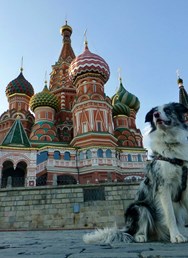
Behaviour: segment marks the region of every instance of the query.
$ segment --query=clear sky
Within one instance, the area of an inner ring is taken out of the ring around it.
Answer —
[[[184,81],[184,85],[188,90],[188,0],[0,0],[0,95],[1,99],[0,114],[8,109],[8,102],[5,93],[6,85],[19,75],[22,55],[24,59],[24,76],[33,86],[36,93],[43,89],[46,70],[48,75],[48,82],[52,66],[58,59],[62,45],[62,37],[59,31],[61,26],[65,24],[66,18],[73,31],[72,38],[72,46],[76,56],[82,53],[84,48],[84,33],[87,28],[87,38],[90,51],[102,56],[110,66],[111,76],[105,87],[106,94],[111,97],[119,86],[118,75],[118,70],[120,66],[122,80],[124,87],[139,98],[141,106],[137,116],[137,127],[144,131],[144,123],[145,115],[152,107],[173,101],[179,101],[179,90],[177,84],[176,72],[178,68]]]

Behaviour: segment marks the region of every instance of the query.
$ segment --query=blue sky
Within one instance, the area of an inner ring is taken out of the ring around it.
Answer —
[[[44,85],[45,73],[47,71],[49,82],[49,75],[51,71],[51,67],[58,59],[62,45],[62,38],[59,31],[61,26],[65,24],[65,19],[73,29],[72,40],[72,46],[76,56],[82,53],[84,48],[84,32],[87,28],[87,37],[90,51],[102,56],[110,66],[111,76],[105,87],[106,94],[111,97],[119,86],[118,75],[118,70],[120,66],[122,80],[124,87],[139,98],[141,106],[137,116],[137,127],[144,131],[144,125],[145,114],[154,106],[179,100],[179,92],[176,80],[176,72],[178,68],[184,81],[184,85],[188,90],[188,31],[187,27],[188,21],[188,0],[182,0],[62,0],[0,0],[0,41],[1,51],[0,60],[0,94],[1,98],[0,113],[6,112],[8,105],[5,90],[7,84],[18,76],[22,55],[24,59],[24,76],[33,86],[36,93],[42,90]]]

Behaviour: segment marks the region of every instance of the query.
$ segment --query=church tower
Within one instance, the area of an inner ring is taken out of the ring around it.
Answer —
[[[19,114],[20,120],[28,136],[30,135],[32,124],[33,126],[34,117],[30,111],[29,108],[29,102],[31,97],[33,96],[34,92],[33,86],[26,80],[23,74],[23,68],[22,67],[19,76],[13,80],[9,82],[6,88],[6,94],[8,101],[9,105],[9,109],[3,113],[0,117],[0,141],[2,144],[2,141],[17,117]]]
[[[140,107],[140,102],[138,98],[134,95],[126,90],[123,85],[122,80],[120,77],[120,83],[119,88],[116,93],[112,98],[113,113],[114,129],[114,135],[117,137],[118,141],[118,145],[124,147],[132,147],[130,148],[139,147],[143,147],[141,131],[136,127],[136,114],[138,111]]]
[[[60,31],[63,38],[63,45],[58,61],[52,67],[52,71],[50,77],[50,83],[49,88],[50,92],[54,94],[58,98],[60,102],[60,110],[56,116],[56,124],[58,132],[58,136],[61,142],[69,143],[71,140],[73,135],[72,120],[72,115],[71,111],[76,92],[76,90],[69,77],[68,71],[70,64],[75,57],[75,55],[71,45],[71,39],[72,29],[67,23],[61,27]]]
[[[99,56],[90,52],[87,42],[85,44],[85,49],[83,53],[73,60],[70,66],[69,71],[70,76],[76,88],[76,98],[73,107],[72,111],[73,115],[73,119],[74,137],[71,143],[72,146],[77,147],[100,146],[104,146],[113,147],[117,146],[117,140],[113,134],[112,108],[111,104],[111,100],[105,95],[104,90],[104,85],[109,78],[110,72],[108,64]]]
[[[59,109],[59,102],[56,96],[52,94],[49,90],[47,86],[47,82],[45,80],[45,85],[42,91],[32,96],[32,97],[30,101],[30,107],[33,112],[34,112],[35,116],[35,123],[33,127],[32,126],[32,131],[30,135],[30,140],[32,141],[33,145],[37,144],[38,141],[46,143],[47,142],[58,142],[59,140],[57,136],[57,129],[54,124],[54,118],[56,113]]]

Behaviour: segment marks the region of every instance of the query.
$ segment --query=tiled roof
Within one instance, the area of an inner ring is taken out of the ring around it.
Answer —
[[[18,117],[15,121],[10,129],[6,135],[2,143],[3,146],[12,146],[31,147],[31,145],[29,141],[28,137],[25,131],[21,122],[20,118]]]
[[[19,75],[17,78],[13,80],[7,85],[6,90],[6,95],[9,96],[16,93],[20,93],[25,94],[31,97],[34,93],[33,87],[32,86],[25,78],[22,73],[21,71]]]

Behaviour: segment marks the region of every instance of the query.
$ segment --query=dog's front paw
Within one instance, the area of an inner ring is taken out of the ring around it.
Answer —
[[[183,235],[179,233],[180,234],[175,235],[170,237],[170,241],[173,243],[178,243],[187,242],[187,238],[183,236]]]
[[[143,235],[139,234],[141,235],[136,235],[135,237],[135,241],[138,242],[146,242],[147,240],[146,236],[144,235]]]

